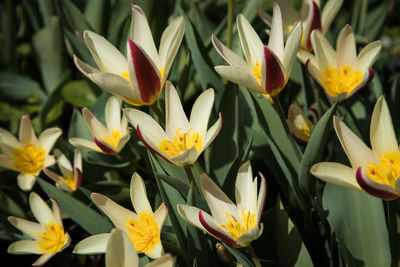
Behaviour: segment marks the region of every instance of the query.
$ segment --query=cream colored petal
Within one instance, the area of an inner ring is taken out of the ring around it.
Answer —
[[[214,102],[214,90],[211,88],[203,92],[196,100],[192,108],[190,118],[190,124],[192,129],[192,133],[198,132],[201,136],[205,136],[207,129],[208,123],[211,113]]]
[[[247,244],[252,241],[258,239],[261,235],[263,231],[263,224],[260,224],[260,226],[254,227],[250,229],[236,240],[236,241],[239,245],[243,244]]]
[[[211,216],[207,213],[200,210],[199,213],[199,219],[201,223],[208,233],[215,237],[216,238],[223,241],[227,244],[231,246],[237,246],[236,242],[235,242],[229,234],[222,228],[220,223],[213,217]]]
[[[396,136],[395,134],[391,117],[387,104],[383,96],[381,96],[378,100],[375,106],[372,114],[370,130],[370,136],[372,149],[375,155],[379,159],[385,153],[399,153],[399,150]]]
[[[149,263],[144,266],[146,267],[173,267],[175,263],[176,257],[174,257],[170,254],[168,253],[166,254],[160,258]]]
[[[178,166],[184,166],[192,164],[196,161],[199,155],[199,154],[194,146],[190,149],[180,153],[177,155],[170,158],[170,161],[174,164]]]
[[[190,125],[184,111],[179,97],[174,86],[167,80],[166,87],[165,95],[166,123],[166,132],[169,137],[172,141],[176,134],[178,129],[180,129],[182,133],[186,133],[190,130]]]
[[[44,229],[39,223],[33,222],[27,220],[22,218],[18,218],[13,216],[8,216],[8,221],[15,227],[33,239],[39,239],[39,237],[38,233],[44,231]]]
[[[55,182],[58,183],[62,183],[65,181],[59,177],[62,176],[58,174],[50,170],[51,169],[44,168],[43,171],[47,176]]]
[[[257,214],[257,179],[253,180],[253,175],[251,167],[250,160],[241,165],[238,171],[235,184],[235,198],[237,206],[239,210],[243,210],[244,208],[253,213]]]
[[[18,175],[17,179],[17,183],[21,190],[22,189],[24,191],[28,191],[32,190],[33,187],[36,181],[36,177],[34,175],[22,174],[22,173]]]
[[[56,163],[56,159],[55,156],[50,155],[46,155],[45,159],[45,163],[43,167],[44,168],[46,168],[55,164]]]
[[[106,267],[136,267],[139,263],[139,259],[136,250],[128,236],[123,232],[115,228],[111,233],[106,247],[105,264]]]
[[[241,68],[236,67],[232,66],[218,66],[214,67],[215,71],[225,79],[237,84],[246,88],[265,95],[265,91],[260,85],[254,76],[247,71],[245,71]]]
[[[17,139],[9,132],[6,130],[0,128],[0,147],[3,152],[4,153],[8,154],[12,154],[14,150],[16,147],[20,147],[21,145]]]
[[[183,204],[177,204],[177,210],[180,216],[186,221],[192,225],[200,229],[200,230],[207,231],[202,225],[199,220],[199,211],[201,210],[196,207],[191,206]]]
[[[55,199],[51,198],[52,206],[52,211],[55,218],[55,222],[61,226],[62,227],[63,227],[62,218],[62,214],[61,209],[59,204]]]
[[[93,235],[86,238],[80,241],[74,248],[73,253],[80,254],[88,255],[95,254],[102,254],[106,252],[106,248],[108,241],[110,237],[110,233],[103,233],[101,234]]]
[[[340,32],[337,41],[336,49],[337,53],[337,68],[340,68],[342,66],[348,66],[352,69],[354,64],[356,60],[357,53],[356,52],[356,46],[354,34],[352,29],[351,26],[347,24]]]
[[[332,67],[336,67],[337,65],[336,57],[336,53],[325,37],[318,31],[313,31],[311,34],[311,40],[314,51],[315,56],[316,54],[317,65],[318,65],[321,72],[323,72],[328,68],[332,66]]]
[[[118,152],[121,151],[126,144],[130,139],[130,134],[128,131],[120,140],[116,149]]]
[[[14,166],[14,159],[13,157],[8,155],[0,154],[0,167],[8,169],[12,169],[13,170],[18,171]]]
[[[34,240],[18,240],[20,241],[16,241],[10,244],[7,250],[8,253],[13,254],[41,254],[43,253],[40,249],[36,241]]]
[[[64,169],[64,173],[66,171],[70,173],[73,172],[73,168],[70,162],[67,158],[59,149],[55,149],[54,152],[54,154],[57,158],[57,165],[58,165],[60,169]]]
[[[325,34],[328,30],[332,22],[336,16],[340,9],[343,3],[343,0],[328,0],[325,4],[322,11],[321,17],[322,33]]]
[[[288,120],[292,122],[296,128],[300,128],[306,126],[310,128],[314,125],[313,124],[304,113],[301,108],[294,104],[292,104],[289,106],[288,115]]]
[[[285,50],[284,48],[283,63],[285,70],[285,75],[286,81],[290,75],[294,61],[296,57],[300,44],[302,33],[302,28],[301,23],[298,23],[291,32],[286,43]]]
[[[103,37],[93,32],[89,31],[84,31],[84,40],[90,51],[99,69],[103,72],[114,73],[112,74],[120,75],[128,70],[127,60],[126,59],[117,48],[116,48],[108,41]]]
[[[251,70],[249,66],[245,60],[241,57],[235,53],[221,42],[219,40],[213,33],[211,37],[212,43],[213,45],[218,54],[230,65],[241,69],[250,73],[251,75]]]
[[[278,4],[274,2],[273,7],[273,13],[271,29],[268,45],[268,46],[275,54],[279,59],[281,61],[283,61],[285,51],[284,48],[284,39],[283,30],[282,17],[281,10]]]
[[[92,113],[89,109],[85,108],[83,108],[82,111],[83,118],[84,118],[87,125],[93,137],[103,136],[108,136],[108,132],[106,128],[104,126]]]
[[[91,196],[92,199],[96,204],[109,218],[113,223],[115,227],[121,230],[126,230],[126,222],[129,220],[137,220],[137,216],[134,212],[127,209],[121,206],[107,197],[103,195],[96,193],[92,193]]]
[[[154,213],[154,218],[156,222],[159,227],[159,231],[161,232],[162,227],[168,215],[168,208],[166,204],[164,203],[162,203],[159,207]]]
[[[107,101],[105,109],[105,113],[106,123],[107,128],[110,132],[111,129],[120,130],[121,126],[121,111],[120,104],[117,98],[115,97],[110,97]]]
[[[199,154],[201,154],[210,144],[217,136],[219,133],[222,127],[222,116],[220,112],[218,120],[209,128],[205,136],[203,143],[202,148]]]
[[[266,180],[262,173],[259,173],[261,180],[260,187],[257,200],[257,220],[259,225],[261,218],[263,210],[265,205],[267,194],[267,187]]]
[[[168,75],[174,59],[177,53],[183,38],[185,29],[185,23],[184,18],[181,16],[174,19],[171,23],[164,31],[161,38],[159,50],[160,63],[160,67],[164,67],[163,81],[165,81]]]
[[[29,202],[32,213],[41,225],[45,225],[45,224],[57,222],[57,220],[54,215],[53,212],[46,203],[39,195],[34,192],[31,192],[29,198]]]
[[[381,50],[382,45],[382,41],[375,41],[370,43],[361,50],[356,59],[356,63],[354,68],[360,70],[362,74],[363,73],[370,67],[374,64]]]
[[[32,265],[33,266],[41,266],[43,265],[52,258],[55,254],[56,253],[46,253],[44,254],[38,258],[39,259],[35,261]]]
[[[79,149],[75,149],[74,152],[74,168],[78,168],[81,172],[83,171],[82,164],[82,155]]]
[[[149,251],[145,252],[145,254],[149,257],[153,259],[157,259],[164,255],[164,250],[161,241],[160,241]]]
[[[37,139],[32,127],[31,121],[28,115],[24,115],[21,120],[19,132],[19,140],[22,145],[24,145],[28,143],[32,143],[36,145],[37,143]]]
[[[297,11],[290,1],[286,0],[275,0],[278,4],[281,10],[282,14],[284,31],[288,34],[288,28],[296,23],[300,21],[300,17]]]
[[[297,57],[300,61],[302,64],[306,64],[307,61],[312,58],[315,58],[315,56],[311,53],[304,50],[298,50],[297,53]]]
[[[142,178],[141,177],[136,171],[132,176],[130,186],[130,195],[132,204],[136,213],[139,214],[143,213],[147,213],[151,215],[153,214],[153,211],[148,200],[145,185]]]
[[[363,192],[363,191],[359,185],[356,180],[355,171],[351,168],[342,164],[334,162],[322,162],[313,165],[310,170],[310,173],[316,177],[326,182],[353,189],[358,191]]]
[[[132,6],[132,13],[131,36],[131,40],[138,44],[140,47],[144,49],[158,67],[161,68],[160,61],[150,28],[146,17],[142,9],[138,5],[134,4]]]
[[[338,117],[334,116],[333,120],[336,133],[343,148],[350,162],[353,169],[355,169],[360,166],[365,167],[368,161],[372,162],[376,162],[374,154],[373,155],[372,150],[365,145],[344,123],[340,121]]]
[[[237,24],[238,32],[243,52],[247,61],[249,66],[255,66],[257,63],[261,65],[261,60],[263,53],[263,44],[257,34],[253,28],[247,20],[241,13],[237,17]]]
[[[323,84],[324,78],[323,80],[323,75],[318,65],[317,66],[317,61],[315,58],[311,58],[307,61],[306,66],[306,68],[311,77],[314,79],[319,83],[322,88],[324,88]]]
[[[101,149],[92,141],[80,138],[70,138],[69,141],[74,147],[76,147],[91,150],[99,152],[101,152]]]

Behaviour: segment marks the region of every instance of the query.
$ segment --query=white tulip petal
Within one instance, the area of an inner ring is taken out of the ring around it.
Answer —
[[[260,85],[254,76],[247,71],[246,71],[241,68],[236,67],[232,66],[215,66],[214,68],[217,73],[227,80],[228,80],[241,86],[259,93],[265,94],[265,91]]]
[[[237,24],[238,32],[243,52],[248,63],[248,65],[253,66],[257,64],[261,64],[261,60],[263,51],[263,44],[259,37],[253,28],[247,20],[241,13],[237,17]]]
[[[324,80],[321,72],[318,65],[317,66],[317,62],[315,58],[310,58],[306,63],[306,68],[311,77],[320,84],[321,87],[324,88],[323,83]]]
[[[115,150],[119,152],[120,151],[122,150],[125,145],[130,139],[130,134],[129,132],[123,136],[120,140],[116,149]]]
[[[301,23],[298,23],[291,32],[286,43],[285,50],[284,48],[283,63],[285,71],[285,79],[287,80],[290,75],[295,58],[296,58],[297,52],[299,48],[302,34],[302,28]]]
[[[201,153],[198,153],[195,147],[193,147],[190,149],[180,153],[177,155],[170,158],[169,159],[172,163],[178,166],[184,166],[192,164],[195,162],[200,154]]]
[[[37,220],[41,225],[45,225],[49,223],[53,223],[57,222],[57,221],[52,211],[46,203],[39,195],[34,192],[31,192],[29,198],[29,202],[31,210],[33,214]]]
[[[295,24],[300,21],[300,18],[298,13],[294,6],[287,0],[275,0],[275,1],[279,6],[281,10],[283,21],[284,32],[288,32],[289,27],[294,25]]]
[[[44,168],[43,170],[46,175],[55,182],[58,183],[62,183],[64,180],[59,177],[62,176],[58,174],[50,170],[51,169]]]
[[[101,234],[93,235],[80,241],[75,247],[72,253],[88,255],[95,254],[102,254],[106,252],[106,249],[108,241],[110,237],[110,233],[103,233]]]
[[[206,135],[208,123],[211,113],[214,102],[214,90],[211,88],[203,92],[196,100],[192,108],[190,118],[190,124],[192,128],[192,133],[198,132],[202,136]]]
[[[91,150],[99,152],[101,152],[101,149],[92,141],[80,138],[70,138],[69,141],[74,147],[76,147]]]
[[[20,147],[21,145],[17,139],[11,133],[6,130],[0,128],[0,146],[2,151],[7,154],[12,154],[14,150],[16,147]]]
[[[271,29],[270,36],[268,44],[268,46],[274,53],[279,59],[281,61],[283,61],[284,55],[286,51],[284,49],[284,41],[283,30],[282,17],[281,10],[278,4],[274,2],[273,7],[273,13]]]
[[[356,59],[355,69],[360,70],[361,73],[363,73],[370,67],[374,64],[381,50],[382,46],[382,42],[380,41],[375,41],[370,43],[361,50]]]
[[[105,109],[105,116],[107,129],[110,131],[113,130],[120,130],[121,126],[121,111],[120,104],[117,98],[115,97],[110,97],[107,101]]]
[[[163,254],[164,256],[164,250],[161,241],[157,243],[151,250],[146,252],[145,254],[149,257],[153,259],[155,259],[160,258]]]
[[[253,183],[253,175],[251,167],[250,160],[241,165],[238,171],[235,184],[235,198],[237,207],[241,212],[244,208],[255,214],[257,213],[257,178]]]
[[[135,172],[132,176],[130,186],[130,195],[132,204],[136,213],[139,215],[142,213],[147,213],[152,215],[153,211],[148,200],[145,185],[142,178],[141,178],[139,174]]]
[[[218,135],[222,127],[222,116],[220,112],[218,120],[209,128],[206,134],[204,139],[202,148],[199,154],[201,154]]]
[[[218,54],[230,65],[241,69],[250,73],[251,75],[251,70],[249,66],[245,60],[244,60],[221,42],[219,40],[213,33],[211,37],[212,43],[213,45]]]
[[[59,149],[55,149],[54,152],[54,153],[57,158],[57,165],[61,168],[70,173],[73,172],[73,168],[70,162],[66,157]]]
[[[139,259],[136,250],[128,236],[123,232],[119,230],[115,229],[111,233],[109,239],[107,243],[105,259],[105,265],[108,267],[136,267],[139,263]]]
[[[14,163],[14,158],[12,156],[5,154],[0,154],[0,167],[8,169],[13,169],[11,170],[19,171],[15,168]]]
[[[311,53],[304,50],[298,50],[297,53],[297,57],[300,61],[302,64],[306,64],[306,63],[310,58],[310,61],[313,57],[315,62],[315,56]]]
[[[229,245],[232,246],[236,247],[237,245],[236,241],[220,226],[219,222],[217,222],[215,218],[211,216],[207,213],[200,210],[198,215],[200,223],[201,223],[204,229],[210,234],[216,238],[223,241],[224,242]]]
[[[55,218],[55,222],[63,228],[62,218],[62,214],[61,209],[59,204],[55,199],[51,198],[52,206],[52,211]]]
[[[259,173],[259,174],[261,178],[261,182],[257,200],[257,219],[259,225],[260,223],[261,217],[263,212],[266,200],[267,192],[267,187],[266,180],[262,173]]]
[[[192,225],[204,231],[207,231],[200,222],[199,219],[199,213],[200,209],[199,208],[183,204],[177,204],[177,210],[180,216],[186,221]]]
[[[15,254],[41,254],[43,253],[40,249],[36,241],[34,240],[18,240],[20,241],[16,241],[10,244],[7,250],[8,253]]]
[[[39,239],[39,237],[38,233],[41,232],[45,230],[42,225],[38,223],[29,221],[25,219],[12,216],[10,216],[9,218],[8,216],[8,221],[15,227],[33,239]]]
[[[74,152],[74,168],[76,168],[80,170],[81,173],[83,169],[82,166],[82,155],[80,151],[81,150],[75,149]]]
[[[263,224],[260,224],[260,226],[254,227],[250,229],[237,239],[236,242],[239,245],[243,244],[247,244],[254,240],[259,238],[261,235],[263,231]]]
[[[46,253],[44,254],[38,258],[39,259],[35,261],[32,265],[33,266],[41,266],[43,265],[52,258],[55,254],[56,253]]]
[[[161,229],[168,215],[168,208],[166,204],[164,203],[162,203],[156,211],[155,211],[153,215],[156,222],[159,227],[160,233],[161,231]]]
[[[336,53],[325,37],[318,31],[313,31],[311,34],[311,40],[314,51],[315,56],[316,54],[317,65],[318,65],[321,72],[324,72],[327,68],[331,67],[335,67],[337,66]]]
[[[340,9],[343,3],[343,0],[328,0],[325,4],[322,11],[321,18],[322,33],[325,34],[328,30],[333,20],[336,16]]]
[[[28,143],[32,143],[36,145],[37,144],[37,140],[36,136],[32,127],[31,121],[28,115],[24,115],[21,120],[19,132],[19,140],[20,142],[23,146]]]
[[[93,137],[104,136],[108,136],[108,131],[100,121],[93,115],[89,109],[85,108],[83,108],[82,111],[83,118],[84,118],[87,125]]]
[[[36,177],[33,175],[23,174],[19,174],[17,178],[17,183],[21,190],[22,189],[24,191],[30,191],[33,187],[36,181]]]
[[[353,31],[350,25],[347,24],[340,32],[338,37],[337,40],[337,45],[336,49],[337,53],[337,66],[338,70],[341,66],[347,66],[351,68],[352,70],[354,63],[355,63],[357,54],[356,49],[355,39]]]
[[[330,183],[356,190],[362,192],[364,192],[359,185],[356,180],[355,171],[351,168],[342,164],[334,162],[322,162],[313,165],[310,170],[310,173],[316,177],[328,183]]]
[[[178,129],[181,129],[182,133],[186,133],[190,130],[190,125],[184,111],[179,97],[174,86],[167,80],[166,86],[165,101],[166,101],[165,105],[166,113],[166,132],[170,140],[173,140],[176,134]]]
[[[51,155],[46,155],[45,158],[45,163],[43,167],[44,168],[46,168],[55,164],[56,162],[56,157]]]

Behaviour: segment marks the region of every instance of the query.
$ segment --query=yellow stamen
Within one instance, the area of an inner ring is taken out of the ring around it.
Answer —
[[[165,69],[163,66],[159,71],[160,71],[161,78],[165,77],[164,76],[164,73]]]
[[[172,142],[167,139],[163,139],[160,145],[158,146],[160,150],[164,152],[168,157],[172,157],[192,148],[195,147],[198,153],[200,153],[202,146],[202,137],[199,133],[195,132],[196,133],[191,133],[191,128],[187,133],[181,132],[183,130],[180,128],[176,130],[176,134]]]
[[[33,143],[28,143],[23,147],[19,147],[15,148],[13,152],[14,164],[15,169],[24,174],[35,175],[40,172],[45,163],[45,158],[46,154],[41,146],[36,147]]]
[[[227,215],[228,219],[226,223],[227,224],[221,224],[220,226],[226,230],[231,236],[234,240],[238,239],[250,229],[256,227],[257,225],[256,218],[255,214],[251,212],[246,210],[246,208],[243,208],[241,214],[241,221],[234,217],[227,211],[224,213]],[[249,244],[243,244],[243,246],[247,246]]]
[[[133,244],[136,250],[140,252],[147,252],[153,249],[160,241],[160,236],[158,226],[153,217],[154,216],[144,212],[139,215],[137,220],[130,220],[126,223],[126,227],[129,233],[129,237]]]
[[[262,66],[259,62],[255,62],[257,63],[253,66],[252,67],[252,71],[253,75],[256,79],[259,84],[261,84],[261,72]]]
[[[379,165],[375,163],[368,162],[366,172],[369,178],[375,182],[388,185],[394,188],[396,187],[396,181],[400,174],[400,154],[396,153],[384,153],[379,160]]]
[[[61,250],[65,242],[66,238],[66,236],[63,230],[62,226],[55,223],[49,223],[45,225],[45,231],[36,233],[38,234],[40,239],[35,242],[37,242],[40,249],[43,253],[56,253]]]
[[[112,129],[109,136],[107,136],[103,135],[99,137],[102,141],[103,141],[115,148],[117,148],[120,141],[122,137],[122,135],[120,131],[113,129]]]
[[[76,187],[76,178],[74,173],[71,173],[69,174],[65,177],[59,177],[59,178],[62,182],[62,183],[66,185],[72,189],[74,192],[77,188]]]
[[[128,71],[124,71],[126,72],[121,73],[121,77],[128,81],[130,84],[130,76]]]
[[[323,74],[323,86],[328,94],[332,96],[337,96],[344,92],[351,93],[353,89],[354,89],[361,83],[363,78],[361,72],[357,70],[353,72],[349,66],[342,66],[339,70],[333,67],[329,67]]]

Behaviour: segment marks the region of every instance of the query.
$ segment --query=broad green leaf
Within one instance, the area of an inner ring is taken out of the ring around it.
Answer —
[[[8,100],[14,102],[12,103],[18,102],[39,103],[43,102],[46,98],[45,94],[40,87],[38,83],[24,76],[12,73],[0,72],[0,95],[2,100]]]
[[[68,138],[72,138],[74,137],[92,140],[92,136],[81,113],[78,109],[74,109],[71,119],[69,127],[68,136]]]
[[[83,41],[83,38],[82,33],[78,32],[73,33],[67,29],[64,29],[64,33],[71,45],[72,49],[72,53],[85,62],[90,65],[95,67],[97,65],[96,64],[93,58],[88,49]]]
[[[108,19],[109,10],[110,6],[110,0],[87,0],[84,12],[85,19],[95,32],[101,34],[104,32],[104,28],[105,24]]]
[[[70,30],[74,31],[77,30],[81,32],[85,30],[92,30],[86,21],[86,20],[84,16],[77,6],[71,1],[69,0],[62,0],[64,1],[60,1],[63,14],[67,23],[69,26]]]
[[[57,89],[51,92],[43,103],[39,112],[40,122],[41,128],[42,130],[46,129],[49,125],[56,121],[62,114],[63,109],[64,101],[61,96],[60,91],[61,88],[57,88]]]
[[[324,191],[323,198],[323,204],[325,209],[329,212],[327,218],[336,235],[341,251],[348,266],[378,266],[383,267],[390,266],[391,258],[388,234],[382,200],[360,192],[331,184],[327,184]]]
[[[64,99],[72,105],[78,107],[89,107],[96,103],[97,98],[95,93],[85,80],[77,80],[69,82],[62,87],[61,91],[62,97],[63,95]]]
[[[298,173],[299,177],[299,182],[300,188],[311,196],[314,196],[316,188],[315,185],[315,178],[310,175],[309,171],[311,166],[321,160],[322,153],[326,147],[326,143],[329,135],[332,131],[332,117],[336,111],[337,107],[337,104],[335,104],[324,114],[316,125],[312,132],[311,137],[307,145],[302,159],[300,165]]]
[[[101,215],[83,203],[77,200],[67,193],[64,192],[40,178],[38,178],[38,183],[46,194],[48,195],[48,197],[56,199],[60,206],[63,212],[64,212],[75,222],[91,235],[108,232],[110,232],[112,228],[112,225],[109,220],[105,217]]]
[[[241,251],[244,249],[237,249],[229,246],[224,243],[225,248],[237,259],[237,261],[245,267],[255,267],[254,263]]]
[[[86,160],[91,163],[94,164],[107,167],[116,168],[120,168],[128,166],[131,163],[118,156],[114,155],[112,155],[104,154],[100,152],[92,151],[87,151],[86,154]]]
[[[168,175],[158,174],[156,174],[157,177],[171,186],[178,191],[181,195],[186,196],[188,195],[190,187],[188,185],[181,181],[176,178],[172,177]]]

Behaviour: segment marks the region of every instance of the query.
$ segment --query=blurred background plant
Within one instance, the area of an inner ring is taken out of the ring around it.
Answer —
[[[308,173],[312,163],[329,160],[346,163],[346,158],[332,129],[332,114],[338,114],[347,125],[369,145],[369,124],[373,106],[380,95],[385,95],[391,112],[395,130],[400,128],[399,89],[400,67],[400,2],[395,0],[359,0],[345,1],[326,36],[333,45],[341,28],[349,23],[355,32],[358,51],[368,43],[380,39],[383,45],[381,53],[373,68],[376,74],[369,86],[339,105],[333,103],[307,74],[300,62],[296,60],[288,83],[279,96],[285,111],[291,103],[299,104],[305,112],[311,107],[316,108],[321,116],[306,147],[299,145],[302,157],[298,160],[275,110],[264,97],[225,81],[214,70],[213,66],[224,64],[211,45],[212,32],[224,43],[229,43],[236,53],[242,54],[235,24],[236,15],[241,12],[250,22],[266,45],[268,38],[265,25],[257,16],[257,4],[267,13],[272,14],[272,1],[251,0],[247,1],[221,0],[191,1],[187,0],[167,1],[144,0],[135,2],[146,12],[156,45],[160,43],[161,33],[172,18],[182,14],[186,23],[185,36],[168,78],[177,89],[187,114],[197,96],[209,87],[214,87],[216,98],[210,121],[216,121],[219,111],[224,115],[224,124],[220,134],[192,168],[196,182],[203,169],[232,200],[236,174],[240,165],[250,158],[255,174],[258,170],[265,175],[268,185],[267,201],[262,218],[264,229],[262,236],[252,244],[263,266],[400,266],[400,232],[399,201],[384,202],[379,199],[318,181]],[[21,116],[29,113],[36,133],[55,125],[64,131],[56,146],[72,161],[74,148],[67,142],[70,137],[92,138],[79,109],[87,106],[99,120],[104,122],[104,107],[110,95],[80,74],[73,64],[72,54],[91,65],[96,65],[82,38],[83,30],[91,30],[103,36],[125,54],[130,28],[132,1],[124,0],[3,0],[0,4],[0,126],[16,135]],[[132,138],[117,157],[83,150],[83,177],[81,186],[75,193],[67,194],[52,186],[43,172],[33,190],[46,199],[53,197],[59,201],[65,218],[64,226],[72,238],[71,246],[48,262],[46,266],[103,266],[104,259],[101,255],[83,256],[72,254],[73,246],[88,235],[110,231],[112,225],[91,202],[89,192],[99,192],[130,209],[129,182],[134,171],[139,172],[145,181],[149,199],[153,207],[158,207],[163,200],[169,207],[169,215],[161,236],[166,251],[178,256],[176,264],[206,266],[220,264],[232,265],[235,260],[246,266],[253,265],[246,250],[227,247],[225,251],[216,240],[187,224],[176,212],[176,203],[185,203],[207,209],[204,202],[188,183],[185,171],[149,153],[139,141],[136,132],[131,130]],[[21,192],[16,185],[16,172],[0,169],[0,252],[3,262],[12,262],[16,266],[24,266],[34,261],[35,255],[15,256],[6,253],[8,245],[22,235],[7,222],[8,215],[32,219],[28,206],[28,193]],[[164,109],[164,92],[153,108],[140,107],[162,122],[154,111]],[[140,255],[140,264],[150,261],[146,256]],[[228,13],[228,2],[233,3],[233,13]],[[302,1],[296,0],[292,3],[299,8]]]

